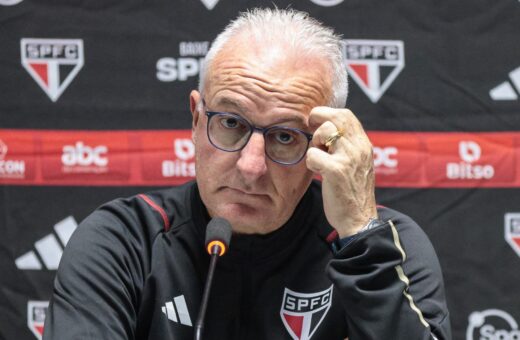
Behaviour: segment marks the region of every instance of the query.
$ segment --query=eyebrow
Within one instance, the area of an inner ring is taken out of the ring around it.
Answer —
[[[284,123],[295,122],[301,125],[302,129],[307,127],[307,119],[301,115],[295,114],[290,114],[285,116],[279,117],[272,122],[269,126],[274,126],[279,125]],[[243,115],[249,111],[241,102],[236,100],[232,98],[225,97],[217,98],[216,105],[220,105],[229,106],[233,107],[237,112],[232,113]],[[249,121],[249,117],[247,117]]]
[[[239,112],[236,113],[242,113],[247,112],[247,110],[243,104],[238,101],[231,98],[226,97],[222,97],[218,99],[217,98],[216,105],[220,105],[231,106],[235,107]]]
[[[294,114],[292,114],[288,116],[283,116],[276,120],[271,124],[272,126],[281,124],[289,122],[295,122],[301,125],[302,129],[307,127],[306,123],[307,121],[302,116]]]

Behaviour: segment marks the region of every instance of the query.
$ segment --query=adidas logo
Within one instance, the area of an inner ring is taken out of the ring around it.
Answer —
[[[42,270],[42,262],[47,270],[56,270],[60,262],[64,247],[68,242],[72,234],[78,225],[73,216],[70,216],[54,225],[54,230],[58,238],[52,233],[35,242],[34,246],[36,250],[32,250],[22,255],[15,260],[15,263],[18,269],[25,270]]]
[[[185,299],[183,295],[174,298],[173,301],[169,301],[164,304],[166,305],[161,307],[162,311],[168,318],[170,320],[177,323],[179,322],[184,325],[192,327],[191,319],[188,311]]]
[[[509,77],[512,82],[506,81],[491,89],[489,93],[492,99],[497,101],[500,100],[518,100],[518,94],[514,91],[513,85],[518,93],[520,93],[520,67],[519,67],[509,73]]]

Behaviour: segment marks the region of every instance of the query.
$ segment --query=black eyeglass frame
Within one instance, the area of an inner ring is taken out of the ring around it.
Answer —
[[[246,119],[237,114],[232,113],[228,112],[210,111],[205,111],[206,116],[208,117],[207,126],[207,133],[208,139],[213,146],[218,149],[227,152],[236,152],[242,150],[248,143],[251,137],[255,131],[261,132],[264,137],[264,150],[267,157],[274,162],[278,164],[285,165],[294,165],[300,162],[305,156],[306,152],[303,152],[300,158],[295,161],[291,162],[284,162],[277,160],[273,159],[267,152],[266,142],[267,140],[266,136],[269,131],[275,129],[280,129],[294,131],[302,134],[306,137],[307,141],[307,145],[305,150],[307,150],[312,139],[313,135],[297,128],[282,126],[258,127],[252,124]],[[240,120],[245,122],[249,127],[250,132],[248,137],[244,144],[240,148],[232,150],[230,149],[225,149],[216,145],[212,140],[209,129],[210,123],[211,118],[218,115],[224,115],[233,116]],[[203,100],[203,104],[205,107],[205,103]]]

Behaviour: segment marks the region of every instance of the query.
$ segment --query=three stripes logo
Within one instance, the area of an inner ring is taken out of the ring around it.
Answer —
[[[57,270],[64,248],[68,242],[72,234],[78,225],[73,216],[70,216],[55,224],[54,227],[55,234],[52,233],[35,242],[34,246],[36,250],[32,250],[22,255],[15,260],[15,263],[18,269],[25,270],[42,270],[44,265],[47,270]]]
[[[21,63],[37,83],[45,92],[53,102],[56,102],[63,92],[77,75],[84,63],[83,44],[83,40],[79,39],[46,39],[24,38],[21,41]]]
[[[496,101],[511,100],[518,100],[520,91],[520,66],[509,73],[509,77],[510,81],[507,80],[490,90],[489,94],[492,99]]]
[[[179,323],[188,326],[192,327],[192,323],[187,307],[184,295],[181,295],[176,297],[171,301],[166,302],[164,306],[163,305],[161,309],[163,314],[165,314],[168,318],[170,320],[176,323]]]

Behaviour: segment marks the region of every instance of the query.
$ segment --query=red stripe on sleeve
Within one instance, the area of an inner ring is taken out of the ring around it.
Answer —
[[[334,230],[326,237],[326,241],[329,243],[335,242],[334,241],[338,236],[338,232],[335,230]]]
[[[142,199],[156,211],[160,214],[163,220],[165,232],[169,230],[170,226],[169,220],[164,210],[158,205],[149,197],[144,194],[140,194],[137,196]]]

